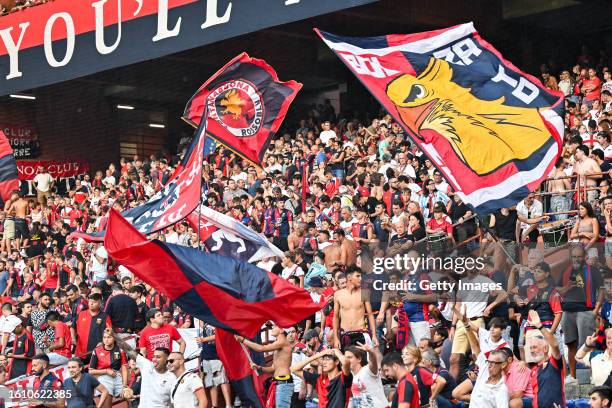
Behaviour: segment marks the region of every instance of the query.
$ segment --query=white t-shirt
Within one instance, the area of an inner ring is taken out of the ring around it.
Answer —
[[[470,406],[481,408],[508,408],[508,404],[509,398],[508,391],[503,374],[497,384],[487,384],[486,381],[478,382],[475,384],[471,397]]]
[[[304,271],[299,265],[295,264],[294,265],[288,268],[284,268],[281,276],[283,279],[287,279],[291,276],[295,276],[297,277],[304,276]]]
[[[52,183],[54,180],[52,176],[48,173],[40,173],[35,176],[33,180],[37,185],[37,190],[38,190],[42,192],[48,192]]]
[[[490,332],[483,328],[479,328],[478,336],[480,351],[479,355],[477,356],[476,365],[479,367],[478,380],[487,379],[489,376],[488,367],[486,354],[491,351],[505,347],[509,347],[509,346],[502,336],[499,341],[495,342],[491,339]]]
[[[192,407],[198,407],[198,400],[195,394],[198,389],[203,389],[203,384],[201,379],[194,373],[189,372],[180,378],[180,383],[177,385],[178,378],[176,378],[171,390],[171,399],[174,407],[183,407],[187,408]]]
[[[523,199],[517,204],[516,209],[517,213],[523,217],[529,219],[533,219],[539,217],[543,215],[543,207],[542,203],[535,198],[531,207],[527,207]],[[523,231],[528,229],[532,225],[525,223],[521,222],[521,228]]]
[[[106,279],[108,277],[107,262],[107,258],[105,258],[103,263],[98,262],[97,258],[92,253],[91,258],[92,265],[91,268],[91,272],[93,275],[94,282],[99,282]]]
[[[322,131],[319,136],[320,139],[323,144],[328,145],[330,140],[333,138],[336,138],[336,135],[334,131],[332,130],[325,130],[327,131]]]
[[[176,377],[171,372],[167,371],[162,374],[158,373],[155,369],[152,362],[138,354],[136,361],[136,365],[140,369],[142,378],[141,383],[140,406],[151,408],[167,408],[171,406],[171,393],[173,384],[176,382]]]
[[[465,277],[459,281],[460,289],[457,293],[457,298],[462,302],[461,307],[466,309],[465,313],[468,318],[482,317],[487,306],[487,302],[490,294],[490,290],[469,289],[467,284],[472,285],[480,285],[480,288],[487,284],[486,288],[491,288],[491,285],[495,285],[493,281],[487,277],[481,275],[477,275],[473,278]]]
[[[292,366],[293,366],[302,361],[308,358],[303,352],[299,352],[299,353],[294,351],[292,354]],[[301,386],[303,382],[302,378],[292,373],[292,377],[294,386],[294,392],[298,392],[301,390]]]
[[[367,364],[361,368],[357,374],[354,374],[351,388],[352,396],[351,408],[376,408],[390,406],[386,398],[380,375],[372,372]]]

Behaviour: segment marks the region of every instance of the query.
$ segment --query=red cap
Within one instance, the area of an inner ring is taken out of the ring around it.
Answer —
[[[357,192],[360,197],[370,197],[370,193],[369,189],[363,186],[357,189]]]

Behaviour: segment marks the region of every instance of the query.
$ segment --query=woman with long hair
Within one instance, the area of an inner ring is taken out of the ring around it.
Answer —
[[[428,404],[434,405],[439,391],[445,386],[445,380],[441,377],[436,375],[421,365],[422,359],[421,351],[417,347],[411,346],[405,346],[402,350],[402,358],[407,369],[414,377],[418,385],[421,407],[428,406]]]
[[[108,328],[103,332],[102,344],[95,348],[92,352],[89,368],[89,373],[97,378],[100,383],[107,389],[111,397],[106,399],[103,407],[108,408],[112,407],[112,397],[121,397],[128,388],[127,358],[125,354],[116,343],[112,329]]]
[[[572,229],[570,235],[570,239],[577,240],[587,249],[594,245],[597,241],[599,237],[599,223],[596,217],[593,209],[590,203],[585,200],[578,205],[578,214],[576,223]]]

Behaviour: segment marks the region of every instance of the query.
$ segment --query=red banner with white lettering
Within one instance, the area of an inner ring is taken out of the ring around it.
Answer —
[[[79,175],[85,174],[89,172],[89,163],[84,160],[69,160],[63,161],[44,160],[40,161],[17,161],[18,176],[20,180],[32,180],[36,176],[38,167],[42,166],[56,179],[66,177],[73,177]]]

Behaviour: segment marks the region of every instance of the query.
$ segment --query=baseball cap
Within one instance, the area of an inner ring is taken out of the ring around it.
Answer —
[[[9,315],[6,319],[6,321],[4,331],[9,333],[13,331],[18,325],[22,325],[23,321],[17,316],[13,315]]]
[[[319,277],[314,277],[310,279],[309,278],[308,284],[310,287],[317,288],[321,288],[324,286],[323,283],[322,279]]]
[[[319,337],[318,332],[314,329],[310,329],[304,334],[303,341],[306,342],[307,342],[313,339],[313,338],[317,338]]]

